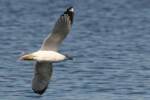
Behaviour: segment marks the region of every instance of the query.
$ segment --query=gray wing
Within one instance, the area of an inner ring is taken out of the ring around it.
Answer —
[[[60,16],[60,17],[57,21],[53,29],[52,34],[49,35],[44,41],[42,45],[41,50],[50,50],[57,51],[58,49],[58,47],[65,38],[70,31],[71,30],[71,26],[73,22],[74,11],[72,7],[69,8],[65,11],[63,15]]]
[[[39,94],[42,95],[44,93],[48,86],[49,81],[52,75],[52,64],[47,62],[36,62],[35,69],[34,77],[32,81],[32,88],[34,92]]]

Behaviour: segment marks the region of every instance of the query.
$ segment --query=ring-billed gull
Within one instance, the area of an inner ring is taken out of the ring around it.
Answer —
[[[70,59],[72,58],[67,55],[64,55],[58,52],[58,48],[61,43],[65,38],[69,32],[70,32],[73,21],[74,13],[74,9],[73,7],[69,7],[59,18],[55,24],[54,28],[53,29],[51,34],[44,40],[42,45],[40,49],[40,50],[37,51],[32,53],[26,54],[20,57],[21,60],[27,60],[36,61],[34,77],[32,81],[32,88],[34,92],[39,94],[42,95],[44,93],[48,86],[48,84],[52,74],[52,64],[53,62],[57,62],[62,61],[66,59]]]

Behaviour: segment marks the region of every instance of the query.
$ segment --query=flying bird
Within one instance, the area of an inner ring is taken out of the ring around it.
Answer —
[[[73,7],[69,7],[58,19],[56,22],[52,31],[51,34],[49,34],[43,42],[41,48],[39,50],[32,53],[26,54],[20,57],[20,60],[35,61],[36,61],[35,67],[34,76],[32,80],[32,90],[36,93],[42,95],[44,93],[48,86],[49,81],[51,78],[53,69],[52,67],[52,63],[53,63],[69,59],[71,59],[73,58],[67,55],[63,54],[62,54],[58,52],[58,48],[59,46],[68,34],[70,32],[72,24],[73,24],[74,10],[74,8]]]

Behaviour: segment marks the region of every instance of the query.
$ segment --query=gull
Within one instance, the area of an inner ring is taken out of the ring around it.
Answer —
[[[42,95],[48,87],[49,81],[51,78],[53,69],[52,67],[52,63],[58,62],[69,59],[71,60],[73,58],[67,55],[63,54],[62,54],[58,52],[58,48],[59,46],[68,34],[70,32],[73,22],[74,13],[74,9],[73,7],[69,7],[58,19],[55,24],[51,34],[49,34],[45,40],[44,40],[40,49],[39,50],[32,53],[26,54],[20,57],[20,60],[32,61],[36,61],[35,67],[34,76],[32,80],[32,90],[36,93]]]

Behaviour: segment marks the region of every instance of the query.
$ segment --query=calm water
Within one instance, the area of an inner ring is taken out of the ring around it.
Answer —
[[[0,100],[149,100],[150,98],[150,10],[150,0],[63,0],[59,1],[53,0],[0,0],[0,66]],[[24,52],[31,52],[39,49],[43,40],[51,30],[55,22],[59,16],[69,5],[73,5],[76,11],[73,27],[71,32],[60,48],[60,52],[69,54],[74,56],[74,60],[54,64],[54,71],[52,79],[47,90],[43,96],[39,96],[32,91],[31,87],[31,83],[33,72],[33,62],[22,62],[18,61],[18,57]]]

